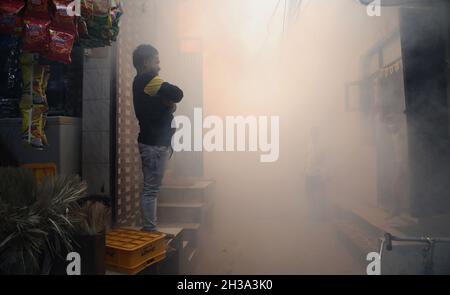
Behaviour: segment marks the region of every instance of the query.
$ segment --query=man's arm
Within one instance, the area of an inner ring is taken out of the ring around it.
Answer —
[[[169,100],[170,102],[175,103],[179,103],[182,99],[184,95],[183,91],[178,87],[174,85],[165,82],[161,85],[160,89],[157,94]]]
[[[163,100],[163,104],[170,105],[174,103],[178,103],[183,99],[184,94],[182,90],[176,86],[171,84],[164,81],[158,76],[151,80],[144,90],[145,93],[151,96],[160,96]]]

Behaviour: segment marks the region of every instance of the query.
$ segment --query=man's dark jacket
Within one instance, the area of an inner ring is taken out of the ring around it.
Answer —
[[[133,83],[133,97],[135,113],[140,125],[139,143],[154,146],[170,146],[172,137],[176,130],[170,126],[174,117],[173,112],[175,103],[179,103],[183,97],[183,91],[177,87],[166,82],[158,83],[158,81],[163,81],[155,74],[150,72],[142,74],[136,76]],[[153,95],[149,95],[145,90],[150,84],[154,84],[152,89],[157,89]]]

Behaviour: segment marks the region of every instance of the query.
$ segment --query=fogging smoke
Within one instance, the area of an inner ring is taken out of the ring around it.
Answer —
[[[338,243],[330,224],[315,223],[311,219],[311,205],[305,190],[305,182],[308,171],[308,147],[311,142],[311,129],[321,130],[318,144],[327,156],[323,166],[328,176],[324,187],[326,198],[333,201],[358,199],[368,203],[376,203],[376,165],[373,146],[364,144],[360,113],[347,113],[345,106],[345,84],[363,78],[362,57],[382,37],[398,29],[397,8],[383,8],[382,17],[369,17],[364,6],[354,0],[305,0],[297,13],[286,13],[284,1],[272,0],[188,0],[183,2],[178,14],[180,26],[172,29],[183,38],[193,38],[200,41],[203,58],[203,110],[205,116],[280,116],[280,157],[276,163],[263,164],[258,161],[258,154],[249,152],[233,153],[204,153],[205,176],[213,178],[216,182],[213,232],[206,239],[204,259],[200,272],[244,274],[311,274],[358,273],[362,270],[352,260],[352,255]],[[164,59],[164,44],[155,44],[161,50],[163,75],[176,77],[177,67]],[[394,60],[400,56],[400,49],[397,43],[386,58]]]

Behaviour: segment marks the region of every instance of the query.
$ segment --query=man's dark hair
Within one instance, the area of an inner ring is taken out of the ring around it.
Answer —
[[[145,60],[153,58],[154,56],[158,54],[158,50],[154,47],[151,45],[147,44],[144,44],[140,45],[134,50],[133,55],[133,64],[136,69],[137,70],[141,68]]]

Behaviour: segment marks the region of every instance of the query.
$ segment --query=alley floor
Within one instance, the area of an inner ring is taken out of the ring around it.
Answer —
[[[234,189],[229,185],[227,190],[222,190],[218,184],[219,193],[216,197],[212,223],[209,230],[205,233],[202,241],[195,273],[201,275],[205,274],[222,275],[332,275],[356,275],[365,273],[365,262],[363,257],[356,257],[344,246],[335,233],[331,223],[319,223],[309,220],[307,203],[302,196],[277,194],[271,194],[269,190],[266,194],[246,194],[242,186]]]

